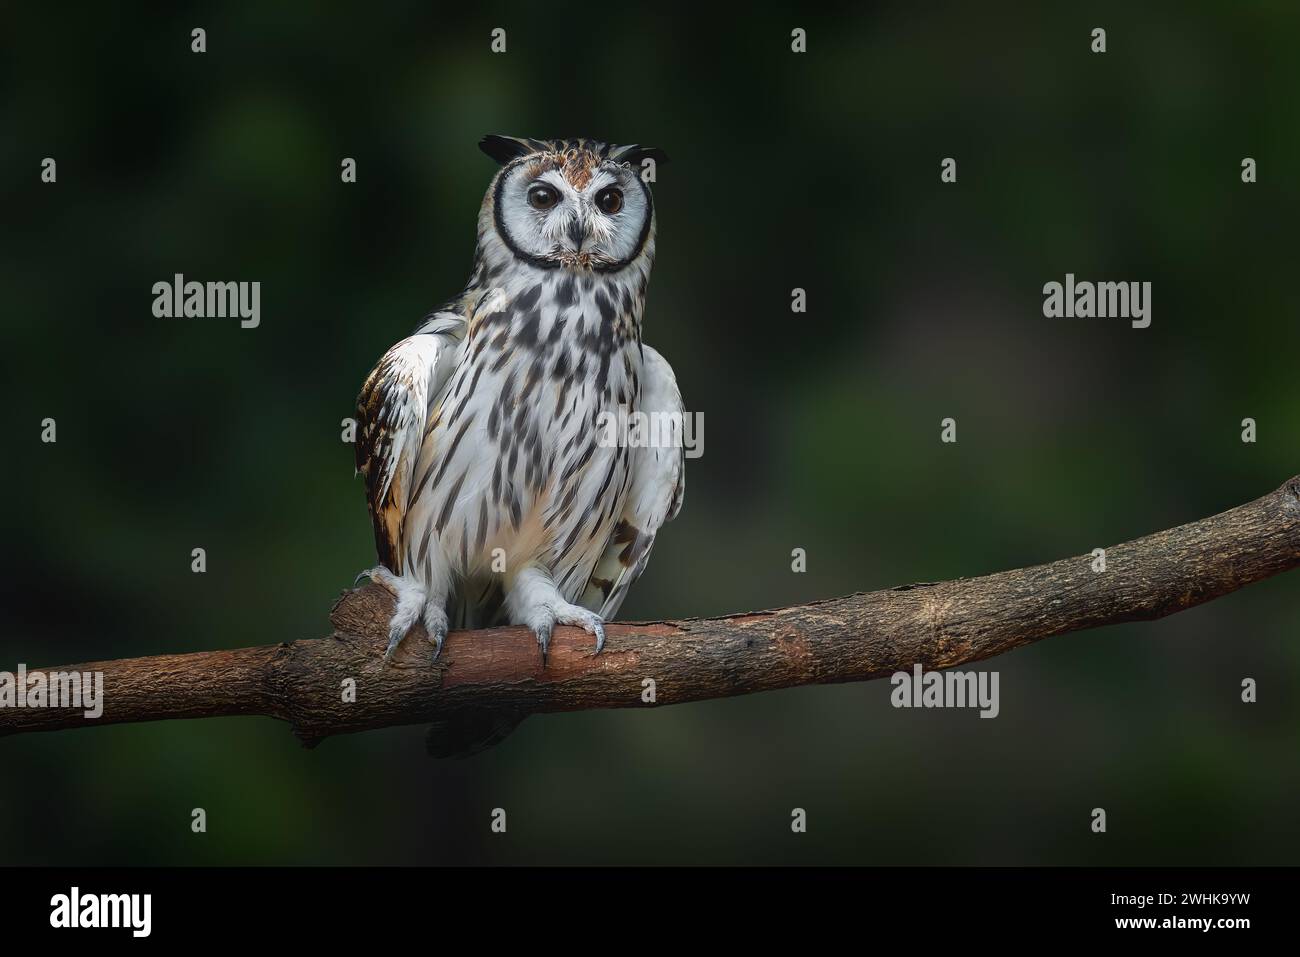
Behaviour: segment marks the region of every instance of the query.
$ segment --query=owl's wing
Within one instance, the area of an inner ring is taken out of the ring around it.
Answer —
[[[632,479],[626,504],[609,542],[596,565],[579,603],[607,620],[616,614],[633,582],[641,575],[647,563],[658,529],[677,515],[683,503],[685,488],[684,444],[677,442],[674,447],[639,446],[633,449]],[[686,414],[672,368],[659,353],[648,346],[643,346],[643,384],[641,412],[677,414],[679,424]]]
[[[404,552],[402,534],[414,464],[419,454],[430,409],[447,382],[465,327],[464,316],[440,311],[429,318],[416,334],[391,346],[367,378],[357,399],[358,432],[355,450],[357,471],[365,477],[368,503],[373,525],[379,561],[392,572],[401,575]]]

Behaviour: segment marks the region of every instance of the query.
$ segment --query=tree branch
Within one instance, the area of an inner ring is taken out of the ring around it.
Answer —
[[[452,634],[438,663],[431,662],[431,646],[412,635],[387,667],[382,658],[393,601],[387,590],[373,584],[344,594],[330,613],[335,632],[330,637],[235,650],[117,660],[39,670],[104,673],[104,708],[99,719],[86,719],[80,709],[0,707],[0,735],[126,722],[235,715],[266,715],[286,721],[308,746],[329,736],[405,724],[507,716],[507,727],[531,713],[642,706],[642,679],[654,678],[658,704],[677,703],[810,684],[868,680],[921,664],[927,669],[946,668],[981,660],[1050,636],[1121,622],[1158,619],[1300,565],[1300,475],[1262,498],[1215,516],[1106,549],[1105,571],[1094,571],[1091,554],[971,579],[911,585],[780,609],[706,619],[610,624],[605,652],[594,656],[591,636],[574,628],[556,628],[545,669],[532,634],[520,626]],[[346,679],[355,680],[355,702],[343,700]]]

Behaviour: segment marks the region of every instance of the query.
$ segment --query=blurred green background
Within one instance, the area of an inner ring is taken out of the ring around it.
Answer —
[[[330,603],[375,556],[362,491],[339,427],[374,360],[466,280],[478,207],[494,165],[475,148],[480,135],[585,136],[662,146],[672,158],[658,180],[659,245],[644,333],[674,364],[689,408],[705,415],[705,456],[690,463],[687,502],[622,611],[625,618],[709,615],[1049,561],[1208,515],[1270,491],[1300,469],[1295,223],[1300,216],[1300,17],[1290,4],[1200,3],[1066,9],[890,6],[825,13],[755,8],[726,19],[671,20],[665,9],[437,8],[429,4],[192,4],[145,16],[112,9],[9,8],[0,40],[0,345],[8,435],[0,668],[228,647],[327,634]],[[808,688],[678,707],[534,717],[498,747],[462,763],[427,760],[419,726],[338,738],[307,752],[278,721],[246,718],[111,727],[0,739],[0,861],[7,863],[827,862],[844,863],[1295,863],[1300,857],[1300,579],[1291,574],[1163,621],[1060,637],[999,658],[1001,717],[891,709],[888,683]],[[1065,276],[1153,282],[1153,324],[1043,318],[1041,285]],[[151,285],[178,272],[200,280],[260,280],[263,323],[153,318]],[[509,834],[490,834],[491,808],[508,809]],[[1259,680],[1259,704],[1239,703],[1244,676]],[[38,182],[44,156],[58,160],[58,185]],[[1259,183],[1240,182],[1241,157],[1258,159]],[[944,156],[959,160],[956,186],[938,180]],[[192,547],[208,549],[208,574],[190,573]],[[958,419],[958,444],[939,443],[944,416]],[[1108,53],[1089,52],[1092,27],[1108,29]],[[342,157],[357,158],[357,184],[339,183]],[[794,806],[808,809],[809,833],[790,834]],[[808,313],[790,314],[791,288],[808,290]],[[808,30],[809,53],[789,52],[794,26]],[[1243,417],[1258,419],[1258,444],[1239,441]],[[192,27],[208,30],[208,53],[190,53]],[[1110,814],[1106,836],[1088,830],[1095,806]],[[45,416],[58,419],[58,444],[38,440]],[[208,834],[190,833],[193,807],[208,810]],[[509,52],[491,54],[489,32],[505,27]],[[790,572],[791,548],[808,549],[807,573]]]

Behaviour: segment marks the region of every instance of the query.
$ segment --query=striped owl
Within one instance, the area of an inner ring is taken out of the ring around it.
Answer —
[[[604,627],[644,569],[659,527],[678,513],[684,495],[684,458],[680,441],[640,443],[607,426],[639,411],[679,425],[684,409],[673,371],[661,355],[642,342],[641,321],[655,245],[653,196],[641,173],[643,159],[666,160],[659,150],[580,139],[544,141],[492,135],[479,147],[500,165],[481,204],[471,276],[465,289],[389,350],[366,379],[358,399],[357,471],[364,476],[380,565],[364,573],[395,594],[386,660],[418,621],[439,654],[449,629],[522,623],[534,632],[544,661],[555,624],[577,625],[594,636],[597,654],[605,643]]]

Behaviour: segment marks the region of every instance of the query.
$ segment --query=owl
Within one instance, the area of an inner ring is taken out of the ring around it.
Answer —
[[[674,373],[664,357],[642,342],[642,317],[655,247],[654,199],[642,173],[644,159],[667,160],[659,150],[587,140],[540,140],[489,135],[479,145],[499,166],[482,201],[468,286],[385,353],[363,384],[358,400],[356,466],[364,479],[380,565],[362,573],[388,588],[396,598],[385,658],[389,660],[416,622],[422,624],[437,658],[449,629],[522,623],[535,634],[544,666],[552,629],[558,624],[579,626],[594,637],[597,654],[605,643],[604,623],[616,613],[630,586],[643,572],[660,526],[677,515],[684,498],[684,458],[679,432],[684,412]],[[660,442],[638,441],[614,424],[653,418],[679,427],[659,430]]]

